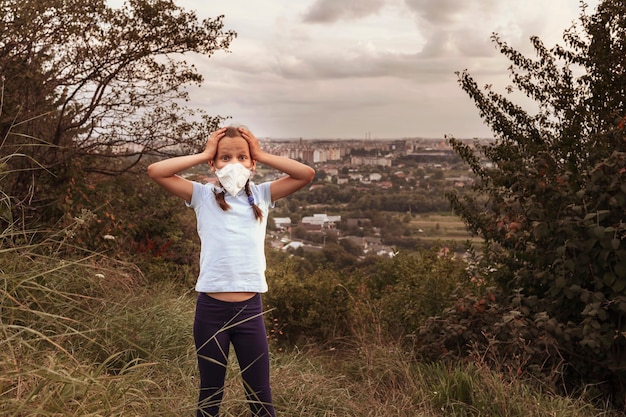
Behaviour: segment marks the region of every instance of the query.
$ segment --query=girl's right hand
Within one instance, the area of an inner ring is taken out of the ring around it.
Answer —
[[[214,160],[217,150],[217,146],[220,139],[224,136],[227,129],[226,127],[223,127],[213,132],[212,132],[208,139],[203,153],[206,157],[208,162],[210,162]]]

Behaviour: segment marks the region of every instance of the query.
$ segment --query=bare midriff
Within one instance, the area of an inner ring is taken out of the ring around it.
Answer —
[[[245,301],[250,299],[257,294],[253,292],[218,292],[216,293],[205,293],[209,296],[218,300],[228,302],[238,302]]]

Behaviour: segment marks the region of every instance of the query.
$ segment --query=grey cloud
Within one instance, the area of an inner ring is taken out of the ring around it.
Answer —
[[[294,53],[282,52],[262,61],[249,61],[245,59],[237,59],[233,56],[226,62],[212,63],[212,68],[217,71],[227,69],[243,76],[255,78],[266,77],[270,79],[290,81],[301,80],[315,81],[383,78],[394,79],[410,79],[417,83],[437,82],[453,77],[453,72],[472,65],[472,60],[488,58],[486,54],[465,54],[463,62],[458,60],[458,50],[448,54],[440,51],[451,47],[439,45],[438,42],[444,43],[457,42],[458,40],[445,40],[445,34],[432,37],[432,41],[422,52],[358,51],[353,50],[348,53],[341,51],[323,53],[304,50]]]
[[[317,0],[310,8],[303,18],[304,22],[311,23],[333,23],[340,20],[346,20],[365,17],[379,11],[385,4],[385,0]]]
[[[497,28],[488,26],[493,23],[493,18],[498,12],[498,8],[503,6],[495,0],[404,0],[406,5],[416,17],[416,23],[424,35],[426,42],[420,54],[422,58],[436,58],[454,55],[459,57],[474,58],[494,56],[495,51],[490,40],[490,34]]]
[[[447,58],[423,59],[420,54],[412,53],[403,54],[399,53],[381,53],[376,55],[366,54],[348,57],[334,55],[302,57],[298,60],[284,60],[278,62],[275,71],[286,79],[293,80],[299,79],[308,80],[322,80],[382,78],[411,79],[418,83],[426,83],[440,80],[451,77],[456,68],[453,60]]]
[[[434,25],[449,24],[457,21],[467,9],[478,9],[488,13],[491,8],[497,6],[496,0],[405,0],[406,5],[418,16]],[[480,22],[473,22],[476,24],[480,24]]]
[[[439,28],[432,31],[428,37],[425,45],[420,54],[421,58],[426,59],[442,57],[453,55],[460,59],[467,58],[475,58],[492,57],[498,54],[488,35],[481,32],[478,33],[470,28],[462,28],[454,30],[448,30]]]
[[[467,3],[466,1],[456,0],[440,0],[436,1],[428,0],[405,0],[408,7],[417,15],[432,24],[443,24],[452,22],[456,14],[460,13]]]

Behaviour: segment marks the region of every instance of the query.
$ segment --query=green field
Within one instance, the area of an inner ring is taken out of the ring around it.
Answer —
[[[481,238],[472,235],[466,228],[464,223],[456,216],[452,214],[442,214],[435,213],[431,214],[421,214],[417,215],[410,221],[408,225],[411,230],[413,236],[417,236],[424,240],[434,241],[436,240],[462,242],[469,240],[473,242],[482,242]]]

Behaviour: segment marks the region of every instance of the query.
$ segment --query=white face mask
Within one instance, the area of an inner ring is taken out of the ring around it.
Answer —
[[[215,173],[221,185],[230,195],[235,196],[242,190],[251,175],[252,171],[239,163],[231,163],[233,164],[228,164],[222,168],[215,171]]]

